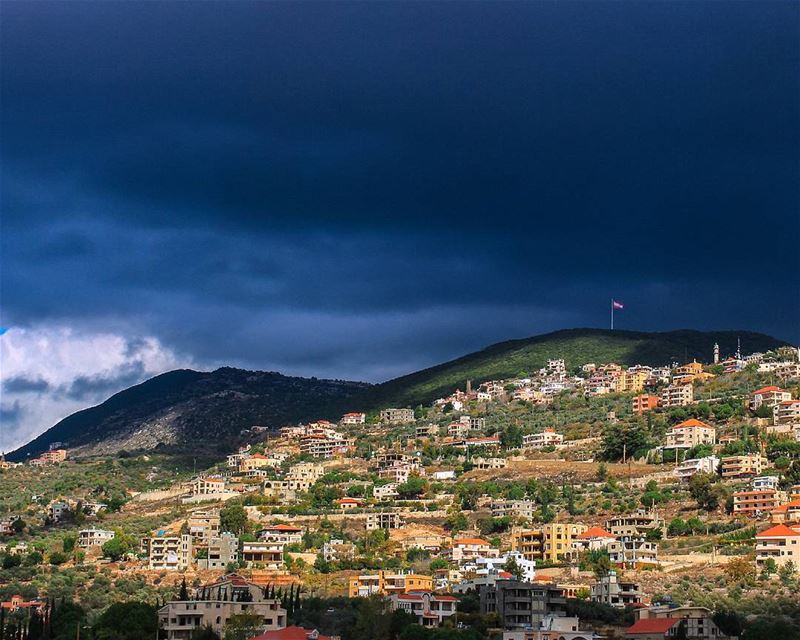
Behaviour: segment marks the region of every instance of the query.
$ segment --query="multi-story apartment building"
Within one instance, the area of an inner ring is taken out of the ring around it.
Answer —
[[[241,560],[246,563],[248,567],[262,567],[266,569],[279,569],[283,567],[284,563],[284,543],[273,541],[244,541],[241,545]]]
[[[733,514],[738,515],[752,516],[771,511],[786,501],[786,494],[773,488],[757,489],[734,492],[732,496],[733,500]]]
[[[766,386],[757,390],[751,394],[750,399],[749,406],[752,411],[757,411],[760,407],[764,406],[772,408],[784,401],[790,401],[792,398],[791,393],[776,386]]]
[[[337,433],[324,435],[316,434],[302,437],[300,441],[300,448],[301,454],[308,455],[314,458],[326,458],[345,453],[353,447],[353,440],[346,438],[340,434]]]
[[[187,534],[179,535],[160,532],[158,535],[145,538],[141,541],[142,552],[147,556],[149,570],[168,570],[181,571],[185,570],[191,565],[193,548],[191,535]]]
[[[766,475],[764,476],[760,476],[754,477],[751,483],[753,490],[777,489],[779,482],[779,476]]]
[[[321,465],[313,463],[299,463],[291,466],[285,478],[287,485],[287,489],[297,492],[305,492],[324,475],[324,469]]]
[[[659,404],[659,396],[648,394],[641,394],[633,397],[632,400],[632,409],[635,414],[640,415],[657,408]]]
[[[416,623],[423,627],[437,627],[442,626],[443,621],[456,613],[456,607],[458,599],[454,596],[444,594],[432,593],[428,591],[415,591],[408,593],[397,593],[390,596],[391,605],[393,610],[401,609],[416,617]]]
[[[657,529],[664,530],[665,522],[654,512],[643,510],[639,510],[632,514],[617,516],[608,520],[606,524],[606,528],[609,532],[618,537],[644,537],[650,530]]]
[[[433,587],[433,580],[432,576],[409,573],[391,573],[381,570],[374,574],[367,574],[351,577],[349,581],[349,598],[366,597],[373,594],[388,595],[396,593],[405,593],[417,591],[431,591]]]
[[[417,426],[415,430],[415,434],[416,438],[430,438],[435,437],[439,435],[439,427],[435,424],[429,424]]]
[[[621,537],[607,546],[611,563],[620,567],[635,568],[658,566],[658,558],[657,553],[658,547],[657,543],[648,541],[642,537]]]
[[[279,600],[267,598],[265,589],[235,574],[231,574],[198,589],[190,600],[182,601],[176,600],[167,604],[158,611],[159,625],[168,640],[189,640],[197,630],[209,627],[221,638],[230,618],[235,615],[247,614],[258,617],[258,627],[268,631],[284,629],[287,624],[287,611],[282,608]]]
[[[491,507],[492,517],[496,518],[509,517],[513,519],[520,518],[532,521],[538,509],[538,504],[531,500],[499,500],[491,502]]]
[[[694,475],[698,473],[709,473],[713,474],[717,472],[720,461],[716,456],[708,456],[701,458],[695,458],[682,461],[674,470],[674,475],[682,481],[688,481]]]
[[[220,516],[218,510],[200,510],[190,513],[187,523],[190,534],[195,545],[206,545],[212,537],[217,536],[220,531]]]
[[[227,532],[220,535],[212,537],[208,542],[205,558],[198,558],[197,561],[198,568],[212,570],[225,570],[228,566],[238,562],[239,539],[232,533]]]
[[[57,449],[52,449],[48,451],[41,454],[39,458],[43,463],[50,464],[56,464],[66,461],[68,453],[66,449],[59,448]]]
[[[600,578],[591,588],[591,600],[615,607],[622,608],[640,604],[643,600],[643,594],[638,583],[626,581],[620,581],[617,575],[616,571],[610,571],[607,575]]]
[[[686,385],[670,385],[663,389],[660,398],[659,405],[665,408],[670,408],[689,405],[693,403],[693,387],[690,383]]]
[[[80,548],[85,550],[94,547],[101,546],[115,537],[114,531],[99,529],[93,527],[79,531],[77,543]]]
[[[521,553],[526,560],[533,561],[539,560],[543,558],[544,541],[544,532],[540,529],[512,529],[511,550]]]
[[[397,489],[398,483],[391,482],[384,485],[377,485],[373,486],[373,497],[377,500],[391,500],[399,496]]]
[[[796,400],[784,400],[775,405],[773,415],[775,424],[789,424],[800,423],[800,399]]]
[[[566,616],[566,600],[563,590],[555,586],[539,583],[531,583],[514,580],[496,580],[478,585],[481,614],[497,613],[500,621],[500,627],[507,630],[535,628],[549,615]]]
[[[60,522],[71,509],[70,505],[68,502],[60,500],[54,500],[48,506],[48,517],[52,522],[56,523]]]
[[[746,455],[732,456],[723,457],[720,462],[721,474],[723,478],[740,478],[750,476],[755,476],[761,474],[763,469],[767,462],[765,458],[759,454],[750,454]]]
[[[767,560],[772,558],[779,567],[791,561],[796,570],[800,567],[800,526],[796,525],[788,526],[784,524],[778,524],[766,530],[756,534],[756,563],[758,567],[763,567]]]
[[[404,408],[388,408],[380,411],[380,421],[387,423],[393,423],[397,424],[414,422],[414,412],[412,409]]]
[[[386,530],[399,529],[404,526],[404,520],[400,513],[392,512],[379,512],[377,513],[371,513],[367,514],[365,525],[366,530],[371,530],[382,529]]]
[[[549,523],[543,525],[539,528],[530,530],[518,529],[512,529],[511,546],[512,550],[522,553],[526,560],[534,560],[541,559],[555,562],[567,556],[572,550],[572,542],[589,529],[586,525],[571,523]]]
[[[695,419],[689,419],[674,426],[666,435],[665,448],[670,449],[674,448],[679,449],[689,449],[699,445],[714,445],[716,438],[716,429],[712,426]]]
[[[649,371],[639,370],[624,370],[617,379],[615,387],[617,392],[624,393],[641,393],[649,376]]]
[[[461,562],[475,559],[479,557],[486,556],[498,555],[498,550],[492,547],[489,542],[481,538],[461,538],[454,539],[451,551],[451,557],[454,562]]]
[[[545,428],[542,432],[538,433],[523,435],[523,448],[539,449],[549,446],[554,446],[563,443],[564,438],[562,434],[557,434],[553,428]]]

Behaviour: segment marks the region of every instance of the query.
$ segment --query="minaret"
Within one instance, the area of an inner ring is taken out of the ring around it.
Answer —
[[[719,363],[719,347],[718,343],[715,343],[713,349],[713,361],[714,365]]]
[[[741,351],[740,338],[737,337],[737,347],[736,358],[737,360],[741,360]]]
[[[471,393],[472,389],[471,384],[471,380],[467,380],[466,383],[466,394],[468,395]]]

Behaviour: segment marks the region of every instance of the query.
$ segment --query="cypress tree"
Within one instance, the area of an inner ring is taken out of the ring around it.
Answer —
[[[185,575],[182,581],[181,586],[179,591],[178,600],[183,601],[188,601],[189,597],[187,585]]]

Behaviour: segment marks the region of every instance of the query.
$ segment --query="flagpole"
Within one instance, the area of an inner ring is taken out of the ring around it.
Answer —
[[[614,302],[612,298],[611,303],[611,329],[613,332],[614,326]]]

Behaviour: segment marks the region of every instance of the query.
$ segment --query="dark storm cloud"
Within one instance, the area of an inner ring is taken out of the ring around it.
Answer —
[[[65,396],[71,400],[78,400],[91,401],[108,396],[119,390],[141,382],[144,374],[144,366],[141,360],[127,365],[111,375],[80,376],[71,381],[68,387],[62,390]]]
[[[62,323],[157,337],[201,362],[246,364],[300,373],[381,379],[503,339],[573,325],[604,326],[611,295],[629,303],[621,322],[631,328],[749,328],[800,340],[798,177],[798,4],[776,2],[732,3],[37,3],[5,2],[2,7],[3,247],[2,324]],[[84,380],[69,392],[74,397],[113,389],[126,375],[117,380]]]
[[[4,391],[11,393],[40,393],[48,390],[50,386],[48,382],[40,378],[33,379],[20,376],[7,379],[2,382],[2,387]]]
[[[24,411],[19,401],[17,400],[10,404],[4,405],[0,405],[0,424],[4,425],[4,429],[6,427],[13,429],[22,417]]]

